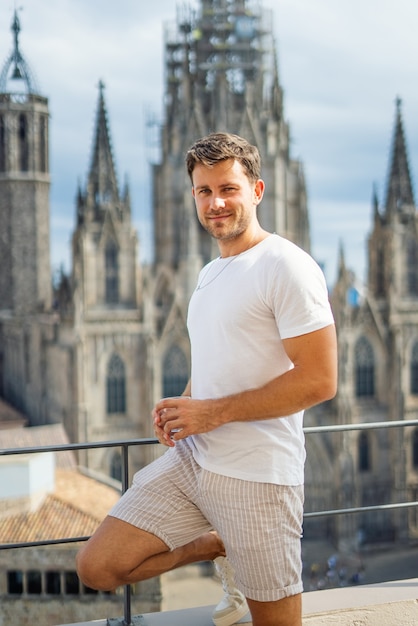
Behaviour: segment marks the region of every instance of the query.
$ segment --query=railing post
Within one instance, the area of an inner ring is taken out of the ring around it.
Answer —
[[[126,492],[129,486],[129,455],[128,453],[129,447],[126,443],[121,445],[122,469],[122,493]]]
[[[122,493],[126,492],[129,486],[129,460],[128,445],[122,445],[121,453],[122,457]],[[123,626],[132,626],[131,605],[131,585],[125,585],[124,592],[124,621]]]

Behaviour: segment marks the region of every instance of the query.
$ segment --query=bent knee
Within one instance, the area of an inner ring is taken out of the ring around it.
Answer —
[[[90,554],[87,546],[80,550],[76,557],[76,570],[79,578],[85,586],[98,591],[111,591],[120,585],[117,579],[112,572],[112,569],[102,563],[100,559],[96,558],[91,554]]]

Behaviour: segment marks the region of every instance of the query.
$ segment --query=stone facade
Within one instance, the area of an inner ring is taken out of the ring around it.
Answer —
[[[302,164],[292,156],[269,14],[249,0],[201,0],[197,12],[180,11],[173,27],[167,28],[165,39],[166,79],[164,100],[166,107],[161,133],[161,158],[153,167],[154,260],[149,266],[138,264],[138,237],[132,226],[129,187],[120,190],[115,170],[103,86],[100,86],[91,164],[85,187],[79,186],[76,205],[76,224],[72,240],[72,271],[55,285],[52,308],[45,284],[50,282],[46,223],[48,219],[48,170],[44,171],[39,146],[31,137],[48,137],[47,126],[40,135],[40,119],[47,119],[47,100],[39,95],[22,67],[26,93],[18,98],[6,88],[4,71],[0,78],[0,198],[12,198],[23,219],[14,225],[9,207],[0,199],[2,222],[17,231],[14,239],[1,239],[0,254],[10,272],[1,272],[0,327],[0,390],[4,398],[27,414],[30,425],[62,422],[72,441],[99,440],[153,436],[149,410],[159,396],[180,394],[189,376],[189,350],[186,326],[187,304],[200,267],[217,252],[214,244],[197,222],[184,164],[185,150],[196,138],[216,129],[241,133],[260,148],[267,191],[259,212],[263,227],[283,234],[310,252],[309,217]],[[369,286],[360,290],[341,253],[338,281],[331,293],[339,340],[339,391],[335,400],[306,413],[306,425],[398,420],[417,415],[418,360],[417,235],[416,214],[403,131],[401,109],[398,104],[387,198],[381,208],[375,198],[372,230],[369,241]],[[307,511],[416,498],[418,486],[418,436],[415,429],[307,436],[306,505]],[[325,536],[354,543],[359,536],[384,540],[416,536],[416,515],[411,512],[383,513],[306,522],[304,536]],[[79,455],[81,464],[119,479],[120,453],[110,449]],[[13,169],[16,106],[27,122],[28,171]],[[137,449],[131,471],[147,463],[156,453]],[[21,241],[25,240],[32,262],[13,265],[16,256],[22,258]],[[6,280],[19,268],[19,281]]]
[[[0,94],[0,124],[2,128],[1,140],[5,145],[5,157],[0,168],[1,184],[0,207],[0,220],[9,227],[1,230],[0,261],[2,269],[0,283],[0,298],[2,309],[24,314],[50,309],[52,292],[49,265],[49,193],[50,179],[48,167],[48,114],[47,99],[37,94],[29,94],[24,102],[7,94]]]
[[[74,543],[71,547],[25,548],[0,552],[0,618],[3,624],[18,624],[22,626],[37,624],[44,626],[54,626],[60,623],[67,624],[93,621],[100,617],[119,618],[124,614],[123,588],[118,589],[115,593],[96,593],[83,587],[80,583],[75,571],[74,564],[77,547]],[[135,585],[131,606],[133,615],[158,611],[160,607],[159,580],[151,579]]]
[[[418,216],[410,173],[402,113],[401,101],[397,99],[395,120],[385,199],[382,204],[374,193],[372,208],[372,228],[368,241],[368,286],[360,288],[355,277],[346,267],[343,249],[340,254],[339,275],[331,297],[338,331],[339,355],[339,390],[334,406],[338,423],[387,422],[417,419],[418,393]],[[418,429],[412,426],[404,428],[378,429],[367,432],[348,432],[336,438],[334,446],[335,489],[343,506],[375,505],[418,500]],[[387,511],[364,513],[358,518],[343,521],[334,529],[338,537],[355,536],[355,529],[359,530],[364,541],[386,541],[418,537],[418,521],[416,507],[393,512]]]

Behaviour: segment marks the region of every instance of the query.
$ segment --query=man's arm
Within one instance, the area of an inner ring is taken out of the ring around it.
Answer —
[[[160,441],[166,445],[174,445],[174,442],[193,434],[208,432],[226,423],[237,421],[254,421],[287,416],[334,397],[337,384],[337,344],[334,324],[320,330],[282,341],[287,354],[294,365],[292,369],[261,386],[218,399],[196,400],[186,397],[166,398],[159,401],[154,408],[153,414],[156,434]]]

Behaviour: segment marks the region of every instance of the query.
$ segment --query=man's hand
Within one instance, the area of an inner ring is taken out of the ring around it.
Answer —
[[[174,442],[191,435],[209,432],[224,424],[239,421],[243,422],[285,417],[330,399],[335,396],[337,380],[337,346],[335,326],[330,325],[322,329],[292,338],[283,340],[283,345],[290,360],[294,367],[261,386],[220,398],[196,400],[186,395],[162,399],[156,404],[152,413],[155,433],[160,442],[168,446],[174,446]],[[186,388],[186,393],[190,391],[190,384]]]
[[[157,402],[152,412],[152,416],[154,421],[154,432],[159,441],[164,445],[171,447],[175,445],[175,441],[186,438],[188,436],[208,432],[221,425],[222,423],[219,413],[215,409],[215,401],[211,400],[194,400],[187,396],[172,397],[165,398]]]

